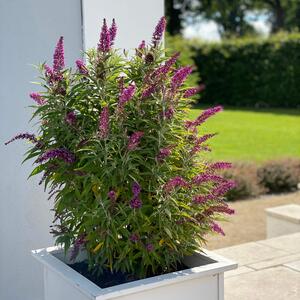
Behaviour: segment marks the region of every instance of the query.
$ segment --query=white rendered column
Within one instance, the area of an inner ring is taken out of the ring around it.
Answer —
[[[103,18],[106,18],[109,24],[114,17],[118,27],[117,39],[116,37],[115,47],[125,49],[127,50],[136,48],[140,43],[143,40],[150,42],[155,26],[160,18],[164,15],[164,0],[83,0],[83,15],[84,41],[85,49],[97,46],[101,26]]]
[[[81,5],[80,0],[0,0],[0,101],[1,105],[0,114],[0,300],[43,300],[43,287],[42,268],[30,255],[30,249],[43,247],[54,244],[48,229],[52,219],[50,212],[51,204],[47,200],[47,196],[38,184],[39,178],[26,180],[32,168],[32,162],[27,162],[22,166],[23,155],[27,148],[25,141],[17,141],[7,146],[3,143],[18,132],[33,132],[32,126],[28,122],[31,116],[31,110],[27,107],[33,103],[28,94],[32,91],[38,90],[38,86],[31,84],[30,81],[37,81],[38,72],[29,64],[35,64],[46,61],[52,65],[52,56],[55,45],[60,35],[65,36],[65,53],[67,65],[73,64],[80,54],[82,47],[81,14]]]

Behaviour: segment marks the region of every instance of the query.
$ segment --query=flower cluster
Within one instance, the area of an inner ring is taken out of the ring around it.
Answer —
[[[157,25],[156,26],[155,30],[152,37],[152,42],[154,46],[157,46],[161,40],[166,27],[166,21],[165,17],[162,17],[159,21]]]
[[[209,165],[209,169],[213,170],[226,169],[230,169],[232,167],[232,163],[228,162],[217,162],[213,163]]]
[[[210,149],[205,145],[203,145],[207,140],[212,138],[217,135],[216,134],[216,133],[213,134],[206,134],[198,138],[196,136],[194,139],[194,144],[192,150],[191,148],[191,153],[192,155],[200,151],[201,150],[202,150],[206,151]]]
[[[81,247],[86,243],[86,236],[84,235],[79,236],[77,239],[76,239],[71,253],[70,260],[73,261],[75,260],[79,252]]]
[[[200,92],[204,90],[205,88],[205,87],[203,84],[198,87],[191,88],[186,90],[183,95],[183,97],[187,98],[191,97]]]
[[[168,157],[171,153],[172,149],[172,147],[164,147],[166,148],[161,148],[159,151],[159,152],[157,156],[157,160],[160,162],[164,161],[164,159]]]
[[[107,138],[109,131],[109,109],[106,105],[106,107],[104,107],[100,115],[99,122],[99,137],[103,139]]]
[[[137,148],[140,142],[140,141],[144,134],[144,132],[138,131],[136,132],[134,132],[129,138],[128,142],[127,149],[131,151]]]
[[[218,224],[214,222],[212,222],[212,230],[219,234],[223,235],[224,237],[225,235],[225,234],[223,230],[219,225],[220,224]]]
[[[33,92],[31,93],[30,94],[31,99],[32,99],[39,105],[43,105],[45,103],[45,99],[38,93]]]
[[[139,197],[141,190],[141,189],[140,185],[136,182],[134,182],[132,186],[132,190],[133,196],[130,202],[130,207],[134,209],[137,209],[141,207],[142,206],[142,202]]]
[[[77,61],[76,59],[76,63],[75,61],[78,70],[80,74],[86,75],[88,74],[88,70],[83,61],[84,60],[79,59]]]
[[[178,176],[175,177],[170,179],[164,186],[164,190],[169,193],[170,192],[177,187],[181,187],[185,188],[190,186],[189,185],[182,177]]]
[[[108,196],[111,201],[115,201],[116,199],[116,192],[114,190],[110,190],[108,193]]]
[[[196,119],[197,120],[191,121],[187,121],[186,124],[186,128],[191,129],[204,123],[207,119],[211,117],[217,113],[223,110],[222,106],[215,106],[217,107],[210,108],[206,110],[203,111]]]
[[[75,159],[75,156],[67,150],[62,148],[59,148],[55,149],[49,150],[42,154],[36,161],[36,163],[41,163],[47,161],[47,160],[57,158],[62,160],[66,162],[67,163],[74,163]]]
[[[121,89],[119,99],[118,105],[121,110],[125,104],[130,100],[131,100],[134,95],[135,91],[136,88],[134,84],[130,84],[127,88],[124,88],[122,85]]]
[[[60,73],[63,69],[65,67],[64,58],[64,52],[63,37],[61,36],[56,46],[53,58],[53,72],[56,73]]]
[[[98,51],[100,51],[104,53],[108,52],[111,48],[114,42],[117,32],[117,25],[116,27],[115,19],[113,19],[112,24],[110,28],[108,28],[106,20],[107,19],[103,19],[103,23],[100,35],[100,39],[98,45]]]
[[[226,180],[221,176],[220,175],[210,174],[204,173],[199,175],[198,175],[193,178],[193,183],[198,185],[199,184],[206,182],[213,182],[222,183]]]
[[[73,126],[76,124],[76,115],[74,111],[72,111],[68,113],[67,114],[65,117],[65,121],[68,125]]]
[[[35,144],[38,144],[39,142],[34,134],[25,133],[21,133],[19,134],[18,134],[8,141],[4,143],[6,144],[4,145],[7,145],[16,140],[21,139],[26,139]]]
[[[171,82],[171,86],[173,91],[174,91],[182,85],[188,76],[192,72],[192,68],[188,66],[186,67],[182,67],[177,70],[176,71],[173,76]]]

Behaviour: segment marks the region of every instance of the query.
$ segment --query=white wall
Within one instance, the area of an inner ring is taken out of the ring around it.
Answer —
[[[84,41],[86,50],[97,45],[99,38],[100,27],[101,27],[103,18],[106,18],[110,25],[112,19],[115,18],[118,28],[118,32],[115,44],[115,47],[124,49],[132,49],[137,47],[142,40],[151,41],[153,31],[158,21],[164,14],[164,0],[83,0]]]
[[[52,64],[52,55],[56,42],[60,35],[65,35],[65,50],[68,63],[72,64],[78,57],[82,44],[80,0],[0,0],[0,146],[0,300],[43,300],[43,289],[41,269],[37,262],[32,259],[29,253],[31,249],[47,246],[53,243],[51,236],[48,232],[52,217],[49,213],[50,205],[42,189],[38,185],[38,178],[27,181],[31,166],[30,162],[21,166],[22,156],[26,149],[26,143],[21,140],[7,146],[2,144],[17,132],[31,131],[31,127],[28,123],[30,116],[30,109],[24,108],[33,103],[28,96],[29,92],[38,88],[29,81],[35,81],[38,73],[30,64],[42,62],[46,60]]]
[[[0,300],[43,300],[43,289],[41,268],[31,257],[29,253],[31,249],[44,247],[53,244],[53,240],[48,232],[52,217],[50,213],[51,203],[47,202],[47,196],[38,185],[38,178],[26,180],[32,168],[30,161],[21,166],[22,156],[26,149],[26,142],[18,141],[5,147],[3,143],[16,133],[33,130],[28,122],[30,115],[30,109],[24,108],[32,103],[28,95],[32,91],[38,88],[29,82],[36,81],[37,72],[30,64],[47,61],[52,64],[52,55],[57,40],[60,35],[65,36],[65,53],[67,65],[74,65],[74,61],[79,57],[82,49],[81,12],[81,0],[0,0],[0,156]],[[109,20],[116,18],[119,30],[115,46],[122,48],[135,48],[143,38],[150,41],[154,26],[163,13],[163,0],[82,0],[84,5],[84,40],[87,48],[97,45],[102,20],[105,16]]]

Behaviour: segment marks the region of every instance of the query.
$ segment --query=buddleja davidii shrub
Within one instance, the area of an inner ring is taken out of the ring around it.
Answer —
[[[143,40],[132,58],[120,54],[112,48],[117,29],[115,22],[109,28],[104,20],[97,49],[87,52],[87,64],[80,60],[76,60],[77,70],[65,69],[64,60],[63,38],[60,39],[55,49],[53,67],[41,65],[43,94],[33,93],[31,97],[37,105],[34,115],[40,122],[39,137],[27,133],[18,135],[13,139],[29,139],[33,144],[25,159],[34,158],[37,165],[31,175],[43,172],[42,182],[49,188],[50,197],[54,197],[55,220],[51,231],[57,238],[56,243],[64,245],[66,251],[72,246],[72,259],[76,258],[79,251],[85,249],[92,269],[128,272],[140,277],[174,271],[185,255],[190,255],[204,244],[206,235],[211,232],[225,233],[215,221],[233,212],[223,200],[223,195],[235,185],[217,174],[217,170],[231,167],[228,163],[204,163],[200,153],[211,150],[206,142],[216,134],[198,135],[196,128],[223,108],[219,107],[206,110],[195,121],[186,121],[189,104],[199,88],[184,88],[184,82],[192,71],[191,67],[174,68],[178,53],[170,57],[165,57],[161,42],[165,27],[165,21],[163,17],[157,25],[149,47]]]

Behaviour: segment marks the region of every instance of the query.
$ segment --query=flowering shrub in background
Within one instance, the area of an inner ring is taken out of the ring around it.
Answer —
[[[252,197],[256,197],[266,192],[266,188],[260,184],[257,172],[258,167],[255,163],[247,162],[235,162],[231,170],[224,170],[223,176],[228,179],[235,180],[236,186],[225,195],[227,200],[230,201],[245,199]]]
[[[52,67],[45,64],[40,66],[43,92],[30,94],[36,105],[33,117],[39,121],[38,137],[30,133],[19,134],[11,140],[28,139],[32,144],[25,159],[35,159],[35,167],[30,176],[42,173],[41,184],[50,189],[50,197],[54,199],[55,219],[51,231],[56,237],[56,243],[64,245],[66,251],[70,248],[74,260],[80,250],[86,250],[91,269],[130,272],[139,278],[175,270],[184,256],[190,255],[205,243],[205,236],[210,232],[224,233],[217,221],[222,219],[224,214],[230,215],[234,213],[223,200],[223,195],[234,186],[234,182],[226,179],[217,174],[219,170],[229,168],[230,164],[225,162],[207,163],[201,158],[201,153],[211,150],[206,142],[216,134],[198,135],[198,127],[223,108],[219,107],[205,110],[195,121],[186,121],[188,108],[199,88],[187,87],[183,84],[193,69],[189,66],[183,67],[177,66],[178,52],[170,57],[165,56],[161,43],[165,27],[165,19],[161,18],[155,29],[150,46],[142,41],[133,57],[122,56],[112,47],[118,30],[114,20],[110,27],[104,20],[97,49],[92,49],[86,53],[87,62],[77,59],[75,69],[65,68],[63,38],[58,39]]]
[[[299,159],[293,159],[289,159],[273,160],[266,163],[259,167],[257,171],[259,183],[264,186],[268,193],[278,193],[296,191],[298,184],[300,181],[300,163]]]

